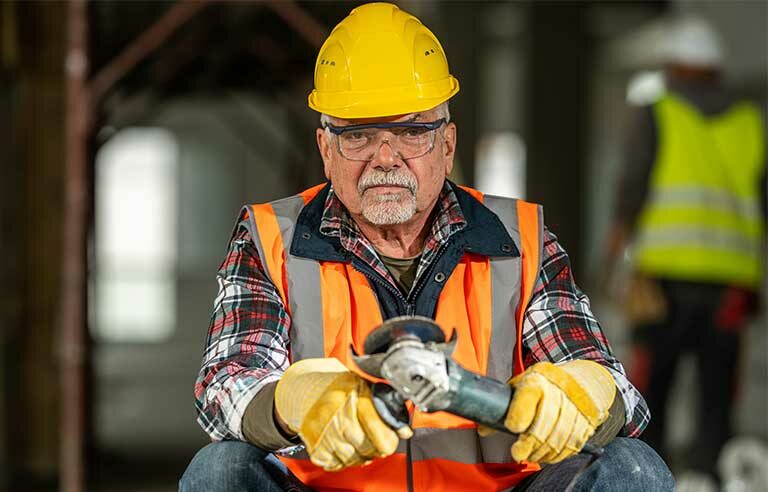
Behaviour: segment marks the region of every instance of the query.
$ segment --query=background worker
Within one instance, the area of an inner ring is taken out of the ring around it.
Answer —
[[[328,182],[283,200],[244,207],[218,275],[219,287],[203,362],[195,390],[200,424],[214,441],[196,455],[181,481],[181,491],[289,490],[293,487],[326,490],[525,490],[563,490],[589,458],[578,453],[589,438],[606,452],[579,480],[574,489],[672,491],[672,477],[661,459],[640,440],[613,436],[638,436],[650,418],[642,398],[626,378],[590,308],[587,297],[574,284],[567,255],[543,224],[539,206],[458,187],[446,179],[452,168],[458,129],[451,121],[447,101],[459,91],[437,38],[414,17],[388,3],[359,6],[335,28],[319,52],[309,106],[322,114],[316,138]],[[370,384],[359,376],[350,360],[350,344],[360,351],[367,334],[387,318],[414,314],[433,318],[445,331],[455,329],[459,339],[453,358],[468,370],[511,382],[516,391],[504,425],[517,434],[478,432],[474,423],[443,413],[412,412],[411,425],[396,432],[384,423],[372,405]],[[298,444],[303,448],[276,461],[271,453]],[[632,472],[631,489],[625,478]]]
[[[628,302],[635,346],[632,379],[645,396],[654,419],[642,437],[665,456],[666,407],[675,370],[682,354],[689,350],[695,354],[699,381],[697,426],[693,451],[687,466],[704,473],[713,473],[720,449],[731,434],[731,414],[736,388],[740,338],[750,315],[756,309],[757,292],[762,284],[766,208],[764,129],[758,108],[724,88],[722,80],[723,49],[716,31],[702,19],[678,18],[666,42],[666,93],[651,106],[640,110],[630,131],[623,175],[619,185],[614,230],[609,248],[614,259],[621,254],[630,236],[634,236],[634,266],[636,271]]]

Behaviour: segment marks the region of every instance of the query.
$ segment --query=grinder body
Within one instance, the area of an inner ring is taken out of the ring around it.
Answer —
[[[390,319],[367,337],[365,344],[365,356],[352,355],[361,370],[372,376],[384,379],[388,384],[374,384],[374,400],[383,419],[392,426],[398,420],[400,427],[407,416],[401,411],[404,400],[409,399],[421,410],[426,412],[445,411],[497,430],[509,432],[503,424],[513,395],[513,388],[505,383],[473,373],[463,368],[451,358],[456,342],[455,334],[447,343],[441,329],[431,319],[413,316]]]
[[[419,316],[402,316],[390,319],[369,334],[364,343],[364,355],[358,355],[351,346],[352,358],[361,370],[371,376],[382,379],[387,383],[374,383],[372,389],[374,404],[379,414],[388,425],[396,430],[411,424],[405,401],[410,400],[423,412],[445,411],[493,429],[514,435],[504,424],[515,391],[510,385],[466,370],[451,358],[457,341],[455,330],[448,342],[441,328],[431,319]],[[573,478],[566,490],[570,490],[583,469],[602,453],[602,449],[590,439],[581,450],[593,456]]]

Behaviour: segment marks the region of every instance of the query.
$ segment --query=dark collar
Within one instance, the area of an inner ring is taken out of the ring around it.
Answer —
[[[299,214],[291,246],[290,253],[294,256],[327,261],[348,261],[348,252],[342,248],[339,238],[326,236],[320,233],[320,228],[326,201],[331,183],[327,183],[310,202],[305,205]]]
[[[462,230],[455,233],[459,245],[466,251],[476,254],[495,257],[515,257],[520,256],[518,247],[509,235],[501,220],[492,212],[467,192],[450,182],[453,188],[468,225]],[[350,253],[342,247],[338,237],[330,237],[320,233],[320,227],[330,186],[326,184],[310,202],[305,205],[299,215],[290,250],[291,255],[322,261],[349,261]]]
[[[451,183],[454,189],[468,225],[460,233],[463,240],[465,250],[477,254],[494,257],[516,257],[520,256],[518,247],[508,233],[506,228],[497,215],[461,188]]]

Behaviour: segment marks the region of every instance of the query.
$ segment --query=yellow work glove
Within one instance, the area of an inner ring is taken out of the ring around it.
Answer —
[[[397,448],[399,437],[409,438],[413,432],[406,426],[397,433],[382,421],[373,404],[369,383],[347,369],[341,362],[334,358],[304,359],[291,365],[278,382],[275,392],[275,411],[291,431],[298,434],[304,443],[313,463],[330,472],[366,462],[375,457],[391,455]]]
[[[609,371],[595,361],[575,360],[558,365],[547,362],[539,362],[511,380],[515,391],[504,425],[512,432],[520,434],[511,449],[513,459],[517,461],[527,460],[538,463],[555,463],[578,453],[600,424],[606,420],[616,394],[615,382]]]

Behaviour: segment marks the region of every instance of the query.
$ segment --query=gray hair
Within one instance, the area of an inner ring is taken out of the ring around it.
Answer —
[[[449,107],[449,102],[445,101],[439,105],[434,108],[437,113],[438,118],[445,118],[446,122],[450,122],[451,117]],[[325,128],[326,132],[330,133],[330,130],[325,126],[328,124],[332,124],[332,116],[322,113],[321,112],[320,119],[320,124],[321,128]]]

